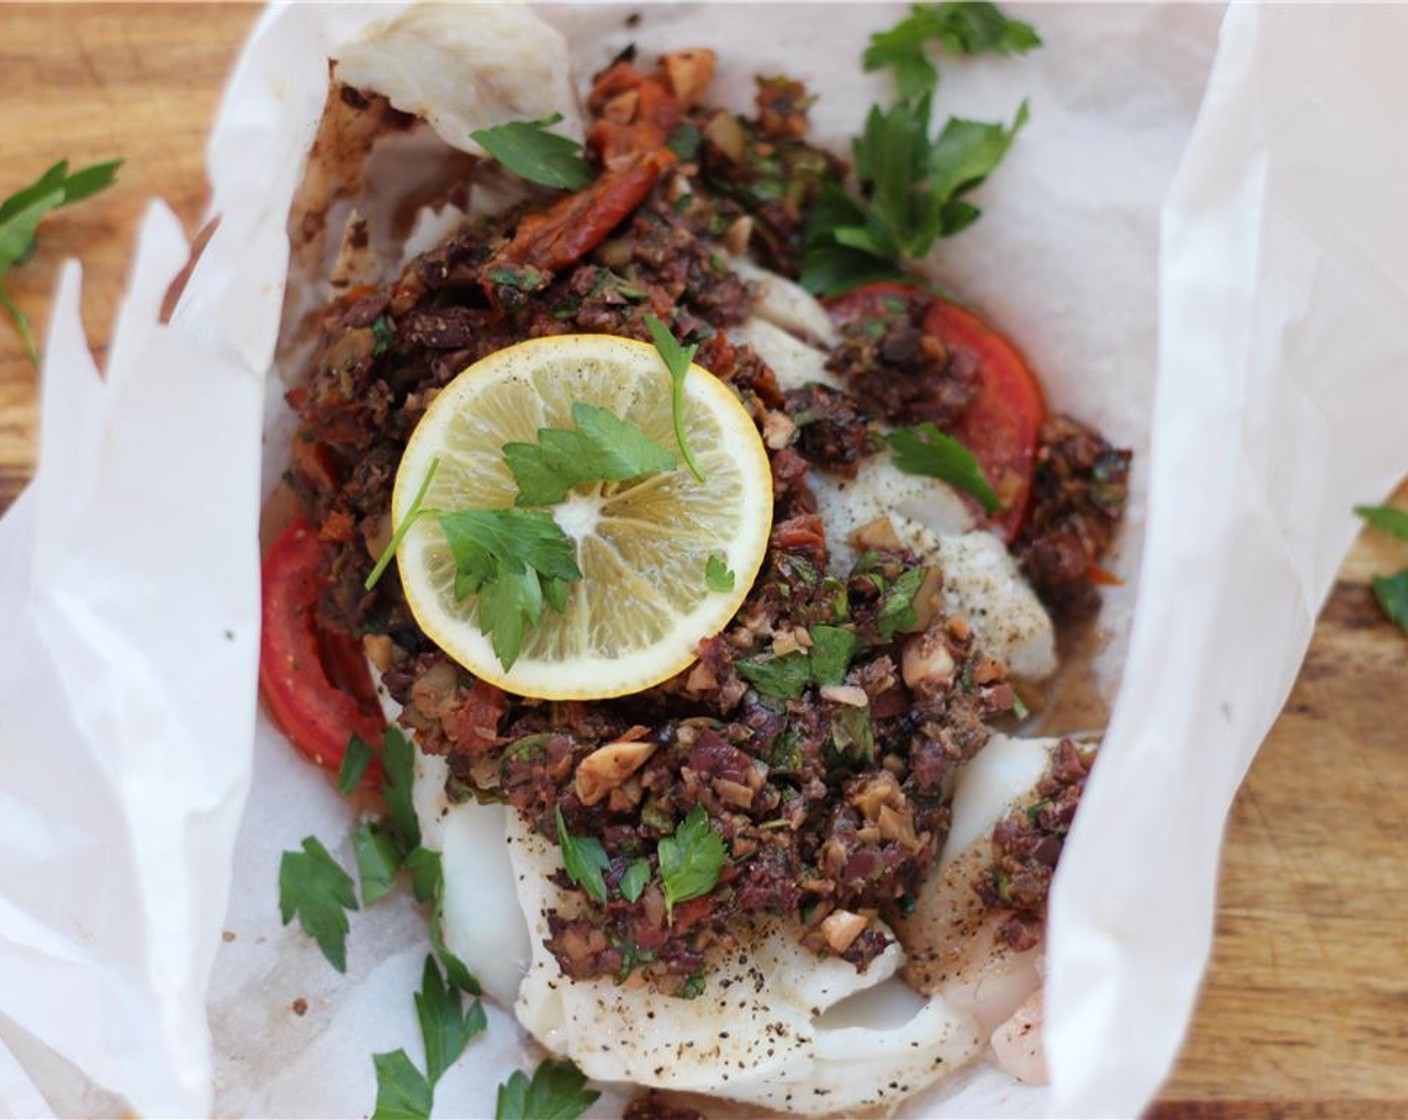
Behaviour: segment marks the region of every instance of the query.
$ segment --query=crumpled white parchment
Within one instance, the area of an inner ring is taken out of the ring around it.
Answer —
[[[1408,410],[1408,228],[1399,220],[1408,174],[1400,114],[1408,89],[1393,46],[1408,32],[1408,11],[1391,8],[1233,8],[1190,143],[1219,13],[1206,7],[1028,8],[1048,45],[1026,58],[945,65],[941,110],[1005,118],[1029,95],[1034,119],[980,198],[987,216],[942,251],[935,273],[1010,331],[1033,358],[1054,401],[1136,448],[1147,524],[1132,641],[1112,597],[1113,657],[1128,655],[1115,716],[1053,894],[1047,1014],[1053,1088],[1027,1090],[984,1070],[911,1101],[907,1115],[1133,1115],[1149,1100],[1174,1058],[1208,956],[1223,819],[1237,784],[1291,684],[1319,607],[1353,531],[1349,505],[1384,493],[1408,464],[1398,427]],[[411,1001],[425,947],[423,919],[402,899],[353,916],[348,977],[337,976],[305,937],[277,922],[277,855],[312,831],[348,859],[349,808],[255,713],[260,406],[287,261],[283,219],[323,100],[326,56],[383,8],[305,5],[266,12],[232,80],[209,151],[218,229],[169,328],[154,325],[162,291],[186,255],[175,220],[160,206],[148,215],[105,383],[92,368],[77,315],[78,269],[66,268],[55,305],[43,386],[42,453],[37,477],[0,528],[0,916],[0,1115],[114,1113],[123,1101],[143,1115],[355,1115],[371,1111],[373,1050],[420,1050]],[[882,86],[856,66],[866,32],[895,21],[893,6],[643,7],[640,27],[624,27],[625,7],[548,8],[588,74],[631,39],[645,50],[704,43],[723,50],[719,90],[741,105],[754,71],[788,71],[814,84],[818,134],[835,142],[852,134]],[[509,1017],[499,1012],[437,1092],[438,1115],[491,1115],[495,1084],[528,1056]],[[1135,576],[1141,497],[1118,570]],[[622,1093],[609,1093],[594,1112],[618,1116]]]

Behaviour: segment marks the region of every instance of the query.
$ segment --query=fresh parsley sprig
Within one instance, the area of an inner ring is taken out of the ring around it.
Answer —
[[[456,567],[454,591],[460,599],[477,593],[477,621],[480,630],[490,638],[494,652],[505,669],[511,668],[520,654],[526,629],[539,623],[544,603],[561,613],[565,608],[569,583],[581,580],[573,543],[549,513],[515,508],[498,510],[464,510],[438,515],[437,519],[449,545]]]
[[[422,504],[440,461],[433,459],[409,509],[363,585],[370,591],[378,582],[410,528],[424,515],[436,518],[455,561],[454,592],[461,599],[477,592],[477,619],[480,630],[488,637],[501,664],[508,670],[519,657],[526,628],[538,624],[544,603],[561,613],[565,608],[569,583],[582,579],[572,542],[547,512],[516,509],[441,511]]]
[[[1024,101],[1010,126],[951,117],[937,137],[931,138],[932,95],[927,92],[914,101],[900,101],[886,111],[874,106],[853,151],[860,196],[852,195],[836,184],[828,184],[812,211],[807,228],[801,283],[817,294],[834,294],[873,280],[903,276],[898,261],[923,259],[939,238],[954,235],[973,223],[982,212],[963,197],[980,185],[1003,158],[1029,115]]]
[[[673,835],[660,840],[657,852],[665,899],[667,915],[672,920],[673,909],[676,904],[707,895],[717,885],[726,859],[727,849],[723,838],[713,827],[707,812],[702,806],[696,805]]]
[[[350,927],[346,912],[359,909],[352,879],[314,836],[304,838],[299,852],[285,851],[282,855],[278,879],[280,912],[283,924],[288,925],[296,915],[304,932],[315,940],[324,955],[337,971],[346,972],[346,938]]]
[[[684,381],[698,348],[697,343],[682,348],[673,335],[656,316],[646,313],[645,320],[655,346],[666,366],[672,381],[672,407],[674,430],[680,451],[692,475],[701,483],[706,480],[698,465],[685,436],[683,420],[683,403]]]
[[[578,190],[588,185],[593,177],[592,168],[582,154],[582,144],[548,130],[563,120],[562,113],[555,113],[540,120],[511,122],[470,132],[471,137],[495,159],[520,177],[539,184],[560,189]]]
[[[873,34],[863,57],[863,66],[868,72],[888,67],[892,70],[901,98],[914,98],[938,85],[938,72],[927,53],[928,44],[935,41],[951,53],[971,56],[987,52],[1000,54],[1023,53],[1041,45],[1042,41],[1031,25],[1005,16],[997,5],[979,0],[914,5],[910,16],[891,29]]]
[[[516,1071],[499,1086],[496,1102],[495,1120],[577,1120],[599,1097],[601,1093],[586,1088],[587,1078],[570,1062],[543,1060],[530,1078],[521,1071]]]
[[[24,261],[32,252],[39,223],[53,210],[76,203],[110,186],[114,181],[122,161],[117,160],[98,164],[70,173],[68,161],[62,160],[50,168],[33,183],[0,202],[0,282],[10,266]],[[0,304],[12,319],[33,365],[39,367],[40,357],[28,319],[0,283]]]
[[[932,41],[958,54],[1023,52],[1041,44],[1030,25],[1007,18],[991,3],[915,5],[910,16],[890,30],[873,35],[862,60],[867,70],[892,67],[900,96],[889,109],[873,106],[853,152],[858,191],[853,193],[833,181],[825,184],[811,210],[806,231],[801,281],[811,292],[832,295],[869,282],[904,277],[900,261],[924,258],[939,238],[956,234],[976,220],[981,211],[964,197],[980,185],[1003,158],[1029,115],[1024,101],[1011,125],[950,118],[936,137],[931,136],[931,116],[939,76],[926,50]]]
[[[1001,508],[1001,503],[973,454],[960,442],[939,430],[933,423],[926,422],[912,427],[896,429],[885,436],[894,453],[894,466],[902,472],[936,478],[974,497],[990,515]]]
[[[1386,617],[1408,633],[1408,568],[1390,576],[1372,576],[1371,583],[1375,596]],[[1353,511],[1368,524],[1401,540],[1408,543],[1408,512],[1385,506],[1357,506]]]
[[[425,1048],[427,1078],[433,1090],[443,1074],[462,1054],[471,1040],[487,1028],[487,1018],[481,1003],[476,998],[466,1010],[459,990],[443,978],[433,956],[427,955],[424,966],[422,989],[414,998]]]
[[[538,443],[510,442],[503,445],[503,455],[519,489],[518,506],[554,505],[563,501],[574,488],[589,482],[626,480],[674,471],[679,463],[674,455],[651,439],[638,425],[618,417],[605,408],[579,402],[572,406],[572,417],[577,430],[550,428],[538,429]]]
[[[463,1053],[471,1040],[487,1028],[487,1018],[481,1003],[476,998],[466,1010],[459,992],[442,977],[433,957],[427,956],[424,967],[422,988],[414,997],[426,1058],[426,1072],[422,1073],[403,1049],[373,1055],[377,1084],[377,1098],[372,1120],[428,1120],[432,1110],[434,1089],[445,1072]]]
[[[353,832],[352,841],[358,872],[362,905],[371,906],[391,891],[401,870],[409,872],[416,901],[432,903],[431,943],[455,988],[476,996],[482,991],[470,970],[446,948],[440,935],[443,912],[443,877],[438,853],[420,847],[421,834],[412,799],[415,747],[397,727],[385,729],[380,755],[382,768],[380,788],[386,812],[380,820],[362,822]],[[352,879],[315,837],[307,837],[300,851],[283,853],[279,874],[280,907],[285,926],[297,915],[306,934],[313,937],[335,969],[346,971],[347,911],[359,909]],[[349,741],[337,786],[346,794],[355,790],[371,760],[371,749],[355,735]]]

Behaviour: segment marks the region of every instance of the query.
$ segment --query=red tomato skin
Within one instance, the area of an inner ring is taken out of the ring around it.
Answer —
[[[949,433],[973,453],[1005,507],[993,519],[1009,545],[1016,540],[1030,511],[1033,477],[1041,428],[1048,414],[1042,388],[1022,355],[1011,342],[969,310],[937,297],[925,317],[924,330],[941,341],[949,352],[969,354],[979,372],[976,397]]]
[[[950,353],[966,355],[977,372],[976,394],[972,403],[948,433],[971,451],[1005,505],[991,522],[1010,546],[1018,537],[1030,511],[1033,476],[1041,428],[1047,414],[1044,392],[1023,356],[1011,342],[968,309],[935,295],[923,285],[892,281],[865,284],[848,293],[824,301],[832,320],[842,328],[885,311],[882,300],[924,298],[930,300],[923,323],[925,332],[938,339]]]
[[[321,585],[324,545],[302,516],[294,520],[267,551],[262,564],[262,625],[260,649],[260,687],[268,712],[296,749],[316,763],[335,771],[341,766],[349,738],[354,732],[375,749],[386,724],[375,702],[376,691],[369,671],[356,640],[318,630],[315,609]],[[346,692],[333,683],[323,658],[336,665],[335,675],[345,682]],[[365,780],[374,780],[375,762]]]

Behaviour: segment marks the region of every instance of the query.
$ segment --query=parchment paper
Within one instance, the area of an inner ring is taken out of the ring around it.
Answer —
[[[1011,331],[1035,361],[1054,401],[1135,448],[1149,518],[1142,565],[1136,563],[1145,503],[1138,501],[1119,568],[1139,597],[1131,642],[1114,595],[1107,671],[1125,664],[1115,719],[1062,864],[1052,905],[1047,1021],[1052,1090],[1026,1090],[983,1070],[910,1103],[907,1115],[1132,1115],[1148,1101],[1174,1058],[1207,956],[1222,824],[1235,787],[1291,684],[1317,611],[1353,531],[1349,505],[1383,494],[1408,463],[1399,429],[1408,404],[1408,234],[1398,213],[1408,182],[1401,112],[1408,90],[1392,45],[1408,34],[1408,9],[1233,9],[1193,140],[1188,141],[1220,15],[1214,8],[1029,8],[1048,45],[1027,58],[944,66],[942,111],[1005,118],[1029,95],[1033,120],[979,199],[985,218],[942,249],[935,274]],[[209,151],[217,230],[170,328],[153,325],[160,298],[186,247],[163,207],[149,214],[105,382],[99,380],[81,338],[76,267],[64,271],[47,344],[39,476],[0,525],[0,921],[0,1115],[115,1113],[125,1104],[143,1115],[365,1115],[374,1101],[373,1051],[420,1048],[411,1002],[425,948],[424,919],[402,898],[353,915],[347,977],[332,972],[308,938],[279,926],[275,886],[279,853],[313,832],[350,866],[350,808],[254,714],[261,383],[272,353],[286,263],[283,220],[323,98],[327,55],[378,9],[308,6],[273,9],[261,21],[232,82]],[[553,9],[586,75],[624,45],[721,47],[720,89],[742,104],[753,72],[787,69],[823,94],[813,117],[823,139],[850,137],[883,85],[857,71],[865,32],[894,22],[892,6],[644,8],[641,26],[627,31],[622,8]],[[437,1115],[491,1116],[495,1086],[512,1068],[533,1063],[508,1015],[491,1011],[489,1028],[438,1088]],[[609,1091],[594,1114],[619,1115],[623,1094]]]

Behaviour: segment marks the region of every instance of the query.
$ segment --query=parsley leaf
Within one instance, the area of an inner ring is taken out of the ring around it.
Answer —
[[[559,806],[555,810],[555,818],[559,843],[568,876],[598,902],[603,903],[608,899],[602,873],[611,865],[602,843],[594,837],[575,838],[568,831]]]
[[[358,909],[353,881],[316,838],[311,836],[302,840],[302,852],[285,851],[282,856],[279,875],[279,905],[283,924],[288,925],[296,914],[304,932],[315,940],[330,963],[340,972],[346,972],[346,936],[350,927],[346,911]]]
[[[494,1120],[576,1120],[600,1097],[599,1092],[586,1088],[586,1078],[572,1063],[543,1060],[529,1079],[522,1071],[516,1071],[498,1088]]]
[[[726,857],[726,847],[723,839],[713,828],[706,810],[697,804],[672,836],[661,839],[658,846],[658,858],[664,890],[667,914],[672,917],[673,905],[707,895],[717,885]]]
[[[400,846],[402,853],[407,853],[420,844],[420,828],[413,802],[414,764],[414,746],[395,725],[386,727],[383,735],[382,758],[384,770],[382,789],[387,812],[387,828]]]
[[[11,265],[25,260],[33,249],[38,224],[53,210],[81,201],[112,184],[122,161],[112,161],[90,166],[69,175],[67,159],[51,167],[33,183],[0,202],[0,280]],[[32,364],[37,367],[40,359],[28,319],[5,290],[0,286],[0,304],[13,320]]]
[[[809,633],[813,643],[808,655],[810,674],[818,685],[830,685],[842,683],[859,640],[854,631],[827,625],[817,625],[810,628]]]
[[[395,876],[402,863],[402,854],[396,842],[382,825],[372,822],[362,822],[351,836],[360,876],[363,905],[370,906],[390,892],[395,883]]]
[[[656,316],[646,313],[645,320],[655,346],[666,366],[672,381],[672,407],[675,436],[685,462],[694,478],[702,483],[705,479],[685,438],[683,419],[683,401],[684,381],[698,347],[696,343],[682,348],[669,330]]]
[[[443,938],[444,916],[443,892],[436,897],[432,911],[430,927],[430,939],[433,950],[445,968],[447,980],[457,989],[475,996],[482,996],[482,986],[477,978],[459,958],[447,948]]]
[[[345,796],[352,794],[362,780],[373,757],[373,750],[355,731],[349,738],[337,779],[337,789]]]
[[[446,984],[432,956],[427,955],[424,967],[422,987],[414,998],[425,1048],[427,1079],[432,1090],[444,1073],[462,1054],[470,1041],[487,1028],[487,1018],[480,1002],[476,1000],[464,1011],[460,994]]]
[[[753,684],[761,693],[780,699],[792,700],[800,698],[812,679],[810,662],[806,652],[796,651],[781,656],[751,660],[741,660],[734,664],[739,676]]]
[[[897,429],[885,437],[894,451],[894,465],[902,472],[936,478],[974,497],[989,514],[997,511],[1001,504],[976,459],[960,442],[942,433],[933,423],[926,422],[913,427]]]
[[[377,1097],[372,1120],[429,1120],[433,1101],[432,1085],[413,1064],[402,1048],[390,1053],[375,1054],[373,1058],[377,1081]]]
[[[550,127],[561,122],[563,118],[559,112],[549,117],[533,121],[517,121],[474,131],[470,134],[493,158],[522,178],[550,187],[571,190],[580,190],[591,182],[594,173],[582,154],[582,146],[578,141],[547,131]]]
[[[1368,524],[1375,528],[1388,533],[1403,541],[1408,542],[1408,512],[1385,506],[1356,506],[1353,511]]]
[[[912,604],[925,578],[925,568],[919,567],[906,570],[892,583],[886,592],[876,617],[877,628],[882,637],[889,639],[897,632],[908,632],[918,625],[918,613]]]
[[[735,573],[728,567],[723,557],[717,554],[711,554],[706,561],[705,578],[707,587],[712,591],[720,593],[727,593],[734,589],[736,581]]]
[[[1387,617],[1408,633],[1408,569],[1391,576],[1376,576],[1372,578],[1372,586],[1376,597],[1382,609]]]
[[[553,505],[563,501],[571,489],[590,481],[619,481],[671,471],[677,467],[676,457],[649,438],[637,425],[616,416],[607,409],[579,402],[573,405],[572,416],[578,430],[548,428],[538,429],[538,444],[513,442],[503,445],[503,454],[519,488],[517,506]]]
[[[808,630],[813,644],[809,651],[796,651],[777,657],[738,661],[735,665],[738,674],[766,695],[789,700],[800,698],[809,684],[825,685],[842,683],[859,643],[859,638],[853,631],[829,625],[817,625]]]
[[[648,859],[640,858],[629,863],[626,873],[622,877],[619,884],[619,889],[623,898],[630,902],[634,902],[638,900],[651,878],[651,866]]]
[[[411,874],[412,892],[416,901],[422,903],[436,899],[443,888],[443,873],[440,852],[422,847],[417,847],[406,855],[403,865]]]
[[[386,315],[379,315],[371,325],[374,340],[372,351],[373,356],[378,356],[390,348],[396,341],[396,333],[393,321]]]
[[[910,16],[888,31],[873,34],[863,57],[864,70],[873,71],[887,66],[892,67],[901,98],[912,99],[937,86],[938,74],[925,49],[928,41],[936,41],[952,53],[968,55],[990,52],[1006,55],[1029,50],[1041,45],[1041,39],[1028,23],[1007,18],[994,3],[971,1],[914,5]]]
[[[455,591],[460,598],[478,592],[477,616],[478,628],[490,638],[495,652],[505,669],[510,668],[519,656],[526,627],[538,624],[545,598],[549,605],[560,611],[565,605],[566,583],[583,578],[575,562],[573,543],[547,512],[513,509],[493,510],[464,510],[437,516],[456,564]]]
[[[405,856],[404,866],[411,872],[413,895],[418,902],[431,901],[430,938],[432,948],[444,967],[447,979],[457,989],[475,996],[482,995],[482,986],[460,959],[448,950],[443,940],[444,910],[444,880],[440,853],[429,849],[417,847]]]
[[[924,258],[939,238],[958,233],[978,218],[980,211],[961,197],[978,187],[1002,159],[1029,115],[1024,101],[1011,126],[950,118],[937,138],[930,138],[932,96],[927,92],[914,101],[901,100],[887,111],[872,106],[862,135],[854,141],[853,154],[861,197],[853,197],[837,184],[827,184],[810,214],[806,231],[801,283],[816,294],[834,294],[862,282],[899,275],[898,260]]]

